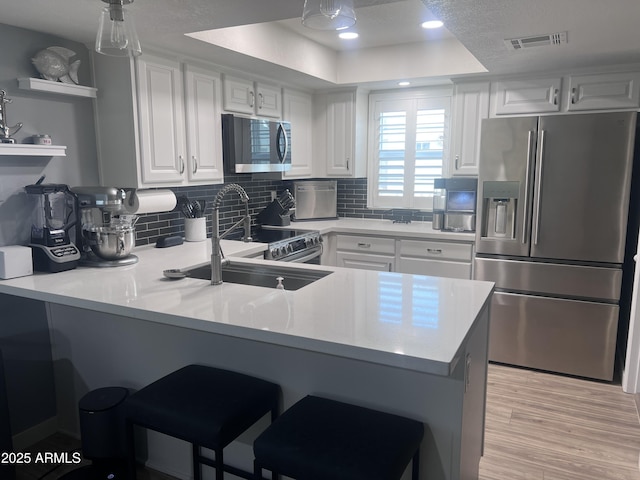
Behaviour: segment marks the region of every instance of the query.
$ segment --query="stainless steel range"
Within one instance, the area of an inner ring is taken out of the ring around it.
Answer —
[[[268,248],[263,256],[267,260],[271,260],[302,263],[312,263],[319,264],[323,248],[321,234],[317,231],[312,231],[292,229],[275,228],[271,228],[267,226],[263,226],[251,234],[254,241],[268,243]]]

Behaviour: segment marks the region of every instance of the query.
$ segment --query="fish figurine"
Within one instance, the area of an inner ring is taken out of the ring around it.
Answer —
[[[78,71],[81,60],[76,60],[72,62],[69,60],[77,54],[73,51],[64,47],[52,46],[40,51],[31,59],[33,64],[42,77],[47,80],[54,81],[58,81],[69,84],[78,84]]]

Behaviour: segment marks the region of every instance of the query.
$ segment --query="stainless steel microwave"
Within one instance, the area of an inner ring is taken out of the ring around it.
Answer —
[[[267,119],[242,117],[230,114],[222,114],[223,161],[226,173],[248,173],[281,172],[289,170],[291,166],[291,126],[289,122]]]

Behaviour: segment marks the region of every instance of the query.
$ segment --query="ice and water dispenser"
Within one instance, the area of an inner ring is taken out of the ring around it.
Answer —
[[[516,216],[520,186],[520,182],[514,181],[484,181],[482,185],[481,232],[481,237],[507,239],[514,239],[516,236]]]

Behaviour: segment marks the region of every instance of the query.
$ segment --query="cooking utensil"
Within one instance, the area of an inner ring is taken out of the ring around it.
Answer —
[[[198,218],[202,217],[202,210],[200,202],[196,200],[195,200],[191,202],[192,208],[193,218]]]
[[[178,205],[183,214],[187,218],[199,218],[204,216],[207,205],[207,200],[189,200],[186,196],[182,196],[178,198]]]

